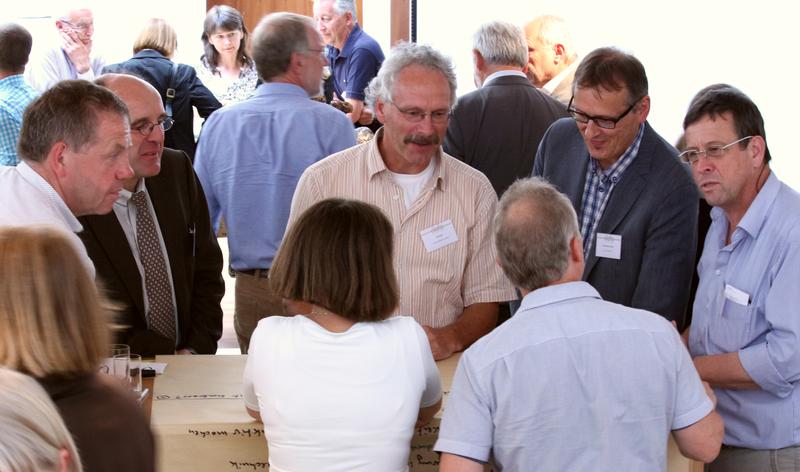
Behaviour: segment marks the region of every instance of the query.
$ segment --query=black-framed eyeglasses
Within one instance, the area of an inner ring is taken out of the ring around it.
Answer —
[[[155,127],[158,127],[165,131],[169,130],[174,124],[174,120],[170,117],[166,117],[159,119],[156,123],[146,122],[131,128],[136,131],[145,136],[149,136],[152,132]]]
[[[679,154],[680,160],[686,164],[693,165],[697,163],[701,154],[705,154],[709,158],[718,159],[723,156],[728,149],[737,144],[743,141],[753,138],[754,136],[750,135],[736,140],[728,144],[710,144],[705,150],[689,149]]]
[[[636,100],[621,114],[615,118],[600,116],[592,116],[579,111],[572,106],[574,95],[569,102],[567,110],[574,120],[580,123],[587,123],[591,120],[599,127],[605,129],[614,129],[617,123],[630,113],[643,97],[641,97]]]
[[[409,122],[413,122],[415,123],[423,121],[426,116],[430,116],[433,123],[441,124],[447,121],[449,117],[449,110],[434,110],[429,112],[425,112],[417,108],[402,108],[391,102],[390,102]]]

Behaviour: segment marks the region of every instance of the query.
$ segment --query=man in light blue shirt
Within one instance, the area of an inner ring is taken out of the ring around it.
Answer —
[[[307,167],[325,157],[355,144],[354,130],[346,116],[334,108],[309,99],[319,93],[325,59],[322,53],[324,46],[311,18],[285,13],[276,13],[263,18],[253,35],[253,56],[262,84],[248,100],[222,108],[214,113],[205,124],[199,140],[195,162],[195,169],[205,191],[213,224],[217,230],[221,216],[227,226],[231,270],[236,276],[235,327],[242,352],[246,354],[250,336],[261,317],[283,313],[281,300],[269,291],[266,277],[286,228],[292,198],[298,179]]]
[[[716,84],[701,90],[692,101],[684,121],[687,149],[680,157],[691,166],[695,182],[712,209],[712,221],[698,266],[699,284],[693,308],[693,320],[688,333],[688,345],[701,378],[712,385],[719,400],[719,410],[726,423],[724,447],[719,457],[710,467],[710,471],[795,471],[800,460],[800,389],[796,388],[800,373],[800,203],[800,196],[777,178],[771,171],[762,115],[755,104],[742,92],[726,84]]]
[[[500,266],[525,297],[515,316],[469,348],[460,359],[434,450],[442,452],[441,471],[479,472],[491,456],[500,471],[560,471],[573,470],[666,471],[668,435],[670,431],[684,456],[710,462],[719,452],[723,430],[722,419],[714,412],[713,395],[703,386],[677,331],[666,320],[653,313],[603,301],[596,290],[580,279],[584,268],[583,250],[576,215],[569,200],[544,180],[536,178],[517,181],[503,195],[495,220],[495,238]]]
[[[24,27],[11,23],[0,25],[0,165],[15,166],[19,162],[16,149],[24,111],[27,106],[36,96],[36,92],[24,81],[23,74],[32,46],[32,38],[30,34]]]

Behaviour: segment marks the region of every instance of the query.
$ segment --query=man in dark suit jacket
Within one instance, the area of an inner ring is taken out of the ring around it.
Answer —
[[[98,277],[112,300],[122,306],[117,322],[123,326],[117,341],[130,345],[131,351],[146,356],[161,354],[214,354],[222,331],[222,312],[220,304],[225,289],[222,277],[222,254],[212,231],[205,196],[187,155],[182,152],[163,148],[166,115],[157,91],[145,81],[132,76],[110,74],[98,79],[98,83],[112,90],[127,104],[131,117],[131,135],[133,146],[130,159],[135,176],[124,183],[125,189],[115,204],[114,211],[106,215],[81,218],[84,229],[81,236],[96,267]],[[154,328],[146,309],[154,304],[149,300],[144,277],[145,270],[137,242],[138,238],[135,220],[140,215],[131,201],[132,192],[146,191],[159,235],[161,250],[167,254],[168,281],[173,302],[170,311],[174,309],[175,339],[168,337]]]
[[[596,288],[605,300],[655,312],[682,325],[688,301],[696,248],[698,196],[687,168],[678,161],[676,149],[660,137],[646,121],[650,104],[646,74],[642,65],[635,57],[612,48],[601,48],[588,55],[577,69],[569,111],[574,119],[560,119],[547,132],[540,145],[534,166],[534,175],[545,177],[570,198],[579,216],[586,263],[583,278]]]
[[[512,24],[503,22],[491,22],[482,25],[475,35],[473,47],[475,78],[481,88],[459,98],[451,114],[444,144],[444,151],[481,171],[487,176],[499,197],[516,179],[530,176],[538,145],[547,128],[556,120],[567,115],[565,106],[535,88],[523,73],[527,63],[527,48],[522,30]]]

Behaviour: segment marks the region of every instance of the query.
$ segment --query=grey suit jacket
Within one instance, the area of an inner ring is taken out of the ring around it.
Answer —
[[[499,197],[516,179],[530,176],[537,148],[542,137],[550,125],[559,118],[567,116],[566,107],[533,86],[526,77],[504,76],[493,80],[479,89],[460,97],[452,112],[443,148],[446,152],[485,174]]]
[[[621,256],[619,260],[597,257],[595,243],[587,256],[583,279],[592,284],[606,300],[655,312],[682,326],[688,302],[696,248],[698,203],[698,193],[688,170],[677,158],[677,151],[647,124],[638,154],[615,187],[597,227],[597,233],[610,233],[622,236]],[[579,218],[589,156],[577,126],[573,119],[562,119],[553,124],[542,140],[536,156],[533,175],[543,176],[569,197]]]

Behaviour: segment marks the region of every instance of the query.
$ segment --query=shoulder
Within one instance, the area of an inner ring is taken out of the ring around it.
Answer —
[[[315,163],[307,168],[306,173],[310,175],[315,175],[331,173],[345,173],[350,175],[358,169],[365,168],[371,142],[366,142],[335,153]]]
[[[488,179],[485,174],[450,155],[442,151],[441,154],[442,163],[446,169],[446,174],[445,179],[449,179],[448,176],[451,175],[456,179],[451,179],[451,183],[454,183],[460,187],[463,183],[468,187],[460,189],[468,194],[477,190],[484,192],[488,192],[496,195]]]

